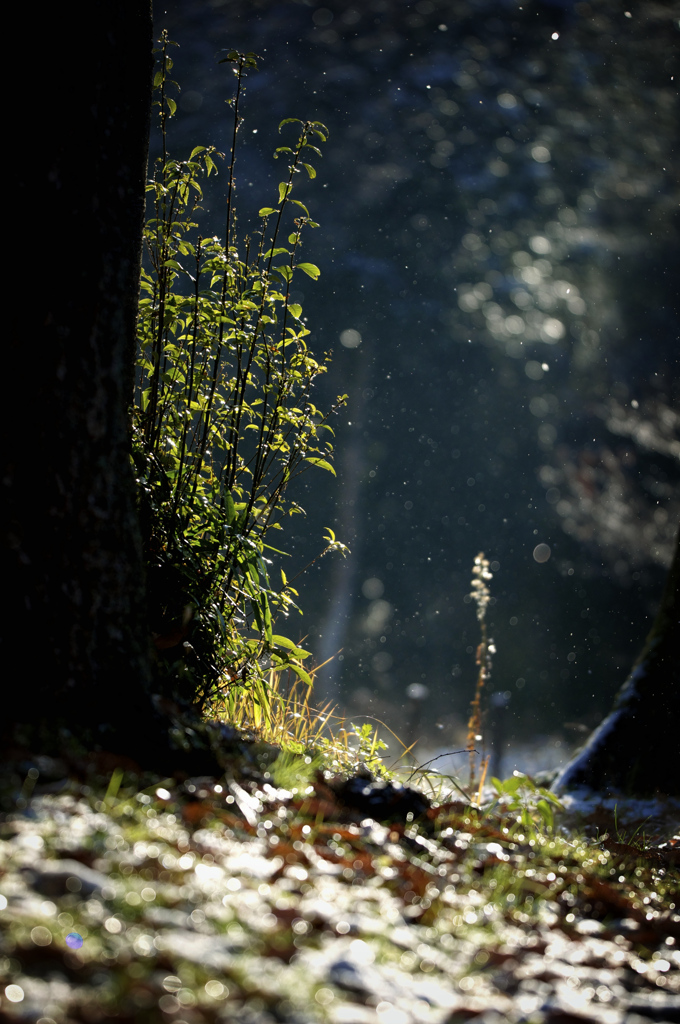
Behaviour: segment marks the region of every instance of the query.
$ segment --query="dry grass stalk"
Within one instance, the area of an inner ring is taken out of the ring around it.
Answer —
[[[482,709],[481,705],[482,689],[490,677],[491,672],[492,656],[495,652],[493,640],[488,637],[486,613],[491,597],[488,583],[492,578],[491,566],[482,551],[475,558],[473,569],[472,589],[470,595],[477,607],[476,615],[480,626],[481,640],[476,653],[476,663],[478,667],[477,681],[468,723],[466,748],[469,754],[470,768],[469,783],[470,793],[474,790],[476,778],[476,744],[482,740]],[[482,775],[480,786],[480,793],[489,763],[488,756],[481,767]]]

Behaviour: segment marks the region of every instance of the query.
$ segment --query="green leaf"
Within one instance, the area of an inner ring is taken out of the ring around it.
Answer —
[[[274,269],[279,272],[286,282],[291,282],[293,275],[293,271],[291,267],[286,265],[274,268]]]
[[[257,624],[258,629],[261,634],[264,634],[264,625],[262,613],[259,603],[255,601],[251,601],[251,607],[253,611]]]
[[[303,163],[303,165],[307,171],[308,175],[310,179],[314,179],[316,176],[316,172],[315,168],[311,165],[307,163]]]
[[[304,460],[307,463],[317,466],[330,472],[336,477],[336,472],[334,468],[330,463],[325,460],[319,458],[313,457],[309,457]]]
[[[207,147],[203,146],[196,146],[192,151],[190,155],[190,160],[193,160],[195,156],[205,151]]]
[[[237,50],[233,49],[227,52],[227,56],[218,62],[220,64],[230,62],[237,62],[241,57]]]
[[[550,829],[552,829],[554,824],[554,815],[549,803],[546,800],[540,799],[537,804],[537,809],[546,826]]]
[[[552,803],[560,809],[564,809],[562,803],[556,795],[549,790],[545,788],[539,787],[538,791],[544,798]]]
[[[308,687],[313,688],[313,681],[309,674],[299,665],[293,662],[289,663],[290,668]]]
[[[263,593],[260,598],[260,602],[262,609],[262,613],[265,638],[269,644],[273,643],[271,613],[270,612],[269,603],[266,594]]]
[[[279,123],[278,129],[280,133],[282,127],[286,124],[291,123],[302,123],[300,119],[294,118],[286,118]]]
[[[228,524],[231,526],[236,519],[237,514],[231,493],[227,491],[224,498]]]
[[[272,643],[276,646],[283,648],[291,652],[296,657],[303,659],[309,657],[312,653],[298,647],[288,638],[280,635],[272,635]]]
[[[263,544],[263,547],[267,550],[271,551],[284,557],[291,557],[289,553],[276,548],[269,544]],[[272,523],[270,528],[276,529],[280,529],[282,528],[280,524]]]
[[[300,269],[304,271],[308,276],[314,280],[317,280],[320,275],[320,269],[316,265],[309,263],[300,263],[296,265],[296,269]]]
[[[502,792],[512,795],[516,794],[518,789],[522,786],[525,781],[525,776],[512,776],[502,782]]]
[[[177,105],[175,100],[169,97],[166,97],[166,102],[170,112],[172,117],[176,113]]]
[[[286,637],[281,635],[272,635],[272,642],[275,646],[282,647],[289,650],[296,650],[296,644]]]
[[[290,183],[282,182],[278,184],[279,198],[279,203],[283,202],[293,187]]]
[[[302,312],[302,307],[300,304],[290,303],[287,308],[291,315],[297,319],[299,319]]]
[[[275,209],[270,207],[264,207],[259,210],[259,217],[267,217],[272,214],[279,212]]]

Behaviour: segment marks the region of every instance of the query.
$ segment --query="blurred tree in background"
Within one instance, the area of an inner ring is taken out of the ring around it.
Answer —
[[[661,793],[680,795],[680,746],[677,735],[680,718],[679,646],[680,628],[680,536],[679,532],[674,556],[656,617],[644,647],[616,699],[611,711],[569,763],[561,770],[554,786],[559,793],[580,788],[596,792],[633,793],[638,796]]]

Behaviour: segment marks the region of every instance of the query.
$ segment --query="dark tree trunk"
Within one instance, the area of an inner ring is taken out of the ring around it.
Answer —
[[[36,752],[74,749],[69,734],[89,748],[125,755],[153,771],[204,774],[220,771],[215,751],[228,732],[169,706],[157,707],[146,607],[144,574],[130,446],[129,411],[133,395],[137,311],[153,74],[151,0],[95,0],[84,6],[47,5],[39,14],[25,4],[17,39],[36,41],[27,58],[26,95],[31,105],[20,112],[12,153],[19,169],[15,201],[21,220],[11,249],[17,279],[11,293],[13,324],[3,348],[1,576],[6,608],[0,619],[0,652],[5,680],[0,718],[0,739],[6,749],[25,742]]]
[[[561,772],[554,787],[559,793],[581,788],[600,793],[620,793],[637,796],[662,795],[680,796],[680,532],[674,557],[656,618],[641,654],[617,697],[612,711],[591,736],[584,747]]]
[[[3,557],[9,560],[3,588],[10,604],[1,624],[4,672],[14,665],[3,702],[4,722],[86,725],[103,740],[107,725],[134,718],[136,709],[149,708],[150,673],[141,558],[129,448],[128,409],[132,394],[136,316],[153,69],[151,0],[96,0],[84,6],[47,5],[36,24],[25,23],[24,41],[39,35],[39,55],[31,57],[30,92],[32,107],[22,112],[21,136],[14,152],[20,154],[19,209],[26,222],[19,227],[17,325],[4,350],[6,436],[3,440]]]

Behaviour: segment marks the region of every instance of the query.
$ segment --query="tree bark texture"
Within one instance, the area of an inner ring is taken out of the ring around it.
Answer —
[[[624,794],[636,796],[680,795],[680,536],[679,532],[675,552],[657,615],[642,652],[617,697],[611,712],[589,738],[585,746],[560,773],[554,787],[560,793],[581,789],[606,794]]]
[[[16,152],[22,153],[18,197],[26,221],[19,230],[17,322],[5,351],[5,437],[3,443],[3,557],[8,561],[4,587],[10,605],[1,625],[5,671],[13,665],[2,712],[6,725],[18,722],[90,722],[103,737],[108,723],[133,717],[135,706],[149,705],[150,676],[142,565],[129,446],[128,410],[132,395],[136,318],[153,71],[151,0],[94,0],[85,6],[48,5],[32,26],[27,12],[24,39],[39,37],[37,58],[31,60],[30,95],[41,97],[22,113]]]

